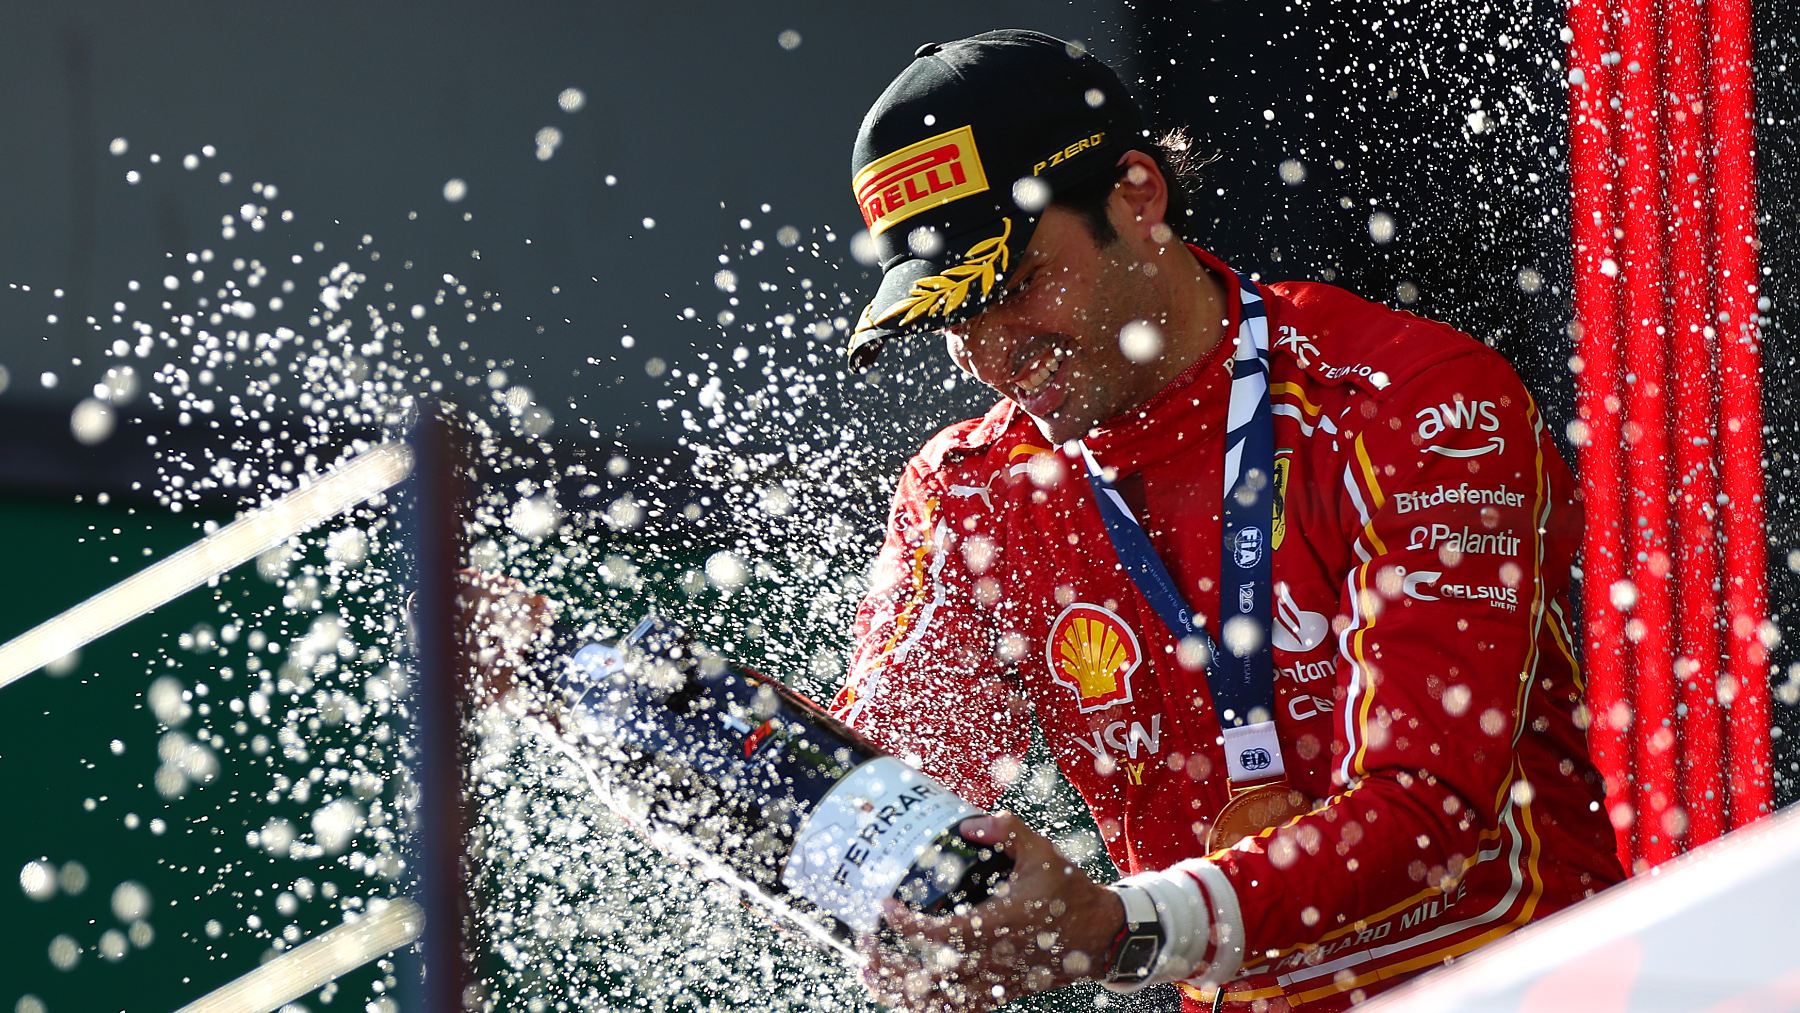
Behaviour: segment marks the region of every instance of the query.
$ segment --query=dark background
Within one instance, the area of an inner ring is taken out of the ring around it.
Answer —
[[[297,284],[283,311],[261,308],[255,326],[301,329],[331,268],[351,263],[403,320],[417,303],[470,377],[500,366],[556,419],[548,435],[565,447],[687,462],[696,451],[682,420],[706,367],[738,349],[824,377],[809,405],[855,418],[865,484],[851,486],[841,510],[852,523],[879,525],[888,474],[932,427],[982,404],[929,346],[889,350],[889,386],[838,383],[829,353],[838,337],[806,338],[808,326],[854,318],[871,276],[848,249],[859,223],[848,192],[848,148],[861,112],[921,42],[1020,24],[1083,40],[1118,69],[1163,126],[1187,126],[1209,165],[1188,236],[1263,278],[1319,278],[1460,326],[1511,356],[1559,433],[1572,408],[1562,4],[1236,4],[917,3],[887,13],[832,3],[499,6],[464,0],[422,7],[86,2],[52,5],[0,0],[0,415],[4,529],[12,534],[2,636],[21,630],[191,539],[200,519],[229,517],[229,496],[176,518],[147,495],[158,474],[131,426],[95,449],[70,442],[65,421],[142,318],[163,327],[183,310],[190,272],[244,257]],[[155,724],[143,711],[144,652],[218,610],[207,591],[96,644],[71,677],[34,677],[0,692],[0,873],[40,857],[92,866],[92,891],[40,906],[0,888],[0,921],[24,927],[20,947],[0,956],[0,1004],[34,993],[59,1008],[166,1008],[247,969],[266,943],[250,933],[209,944],[184,911],[166,909],[201,890],[213,829],[153,839],[121,829],[119,807],[85,799],[141,797],[154,764]],[[1793,298],[1797,94],[1787,72],[1795,41],[1770,2],[1757,7],[1763,263],[1773,304],[1765,338],[1772,611],[1784,631],[1795,592],[1793,343],[1782,308]],[[146,882],[159,905],[154,948],[111,965],[88,953],[72,975],[51,969],[43,947],[64,931],[90,945],[107,918],[102,890],[128,876]],[[1778,703],[1781,801],[1796,798],[1795,710]],[[1773,681],[1793,695],[1792,649],[1781,645]],[[562,133],[547,161],[534,151],[543,127]],[[749,431],[749,446],[780,446],[781,431]],[[266,210],[260,233],[238,213],[244,203]],[[580,88],[586,105],[564,112],[557,96]],[[711,548],[703,533],[681,550],[698,558]],[[738,275],[734,293],[714,278],[723,266]],[[467,183],[463,200],[445,199],[450,179]],[[163,352],[135,362],[148,378]],[[147,417],[173,408],[136,401]]]

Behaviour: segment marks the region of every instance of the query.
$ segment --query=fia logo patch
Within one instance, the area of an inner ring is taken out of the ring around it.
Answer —
[[[1246,568],[1255,566],[1261,561],[1264,549],[1264,537],[1262,529],[1257,527],[1244,527],[1236,532],[1234,539],[1234,553],[1238,566]]]

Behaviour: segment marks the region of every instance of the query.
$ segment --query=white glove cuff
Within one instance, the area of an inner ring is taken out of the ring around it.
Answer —
[[[1164,932],[1164,948],[1150,977],[1138,983],[1105,983],[1106,989],[1126,994],[1156,984],[1183,981],[1205,988],[1215,987],[1233,978],[1242,965],[1244,954],[1244,924],[1236,893],[1220,868],[1204,859],[1189,859],[1164,870],[1137,874],[1120,880],[1121,884],[1138,887],[1151,897]]]

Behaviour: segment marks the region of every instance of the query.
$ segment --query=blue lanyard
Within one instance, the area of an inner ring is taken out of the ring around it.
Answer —
[[[1204,647],[1209,688],[1223,728],[1272,720],[1274,696],[1272,653],[1271,532],[1274,496],[1274,436],[1269,394],[1269,351],[1265,307],[1252,282],[1233,274],[1241,290],[1241,318],[1233,365],[1226,432],[1220,591],[1221,637],[1216,643],[1177,586],[1136,518],[1086,446],[1080,445],[1094,499],[1122,567],[1163,620],[1178,643],[1196,638]]]

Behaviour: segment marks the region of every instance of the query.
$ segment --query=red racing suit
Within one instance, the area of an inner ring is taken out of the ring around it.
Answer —
[[[1311,813],[1210,856],[1238,894],[1245,952],[1225,999],[1263,1009],[1339,1009],[1577,901],[1622,878],[1589,752],[1567,590],[1580,523],[1577,487],[1519,377],[1499,354],[1456,330],[1319,283],[1259,285],[1268,313],[1278,496],[1273,532],[1275,717],[1290,784],[1318,802]],[[849,673],[833,711],[887,749],[911,759],[977,804],[991,806],[1020,767],[1034,713],[1058,765],[1089,805],[1113,862],[1129,874],[1203,856],[1209,823],[1228,800],[1220,728],[1204,677],[1118,564],[1077,456],[1049,447],[1029,418],[1004,399],[984,416],[942,430],[904,468],[868,596],[857,614]],[[1194,255],[1224,280],[1231,316],[1219,345],[1152,399],[1087,440],[1217,641],[1223,430],[1240,296],[1221,263],[1197,248]],[[1184,1009],[1203,1009],[1212,992],[1184,984]]]

